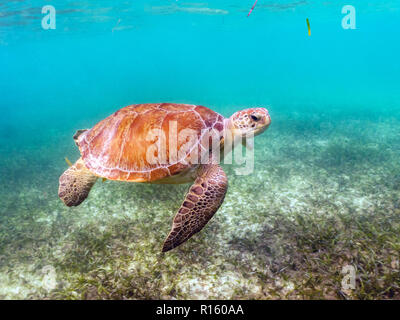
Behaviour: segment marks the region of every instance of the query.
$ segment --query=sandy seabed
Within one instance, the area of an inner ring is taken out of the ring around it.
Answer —
[[[57,197],[58,177],[66,168],[64,157],[76,160],[78,154],[70,133],[49,132],[49,139],[33,142],[31,147],[11,143],[10,136],[2,136],[0,166],[0,193],[2,205],[0,209],[0,299],[311,299],[400,299],[400,162],[400,120],[388,117],[380,119],[349,117],[345,119],[329,116],[292,113],[273,117],[271,128],[255,140],[255,169],[253,174],[246,176],[235,175],[234,166],[223,165],[229,177],[229,189],[223,205],[204,230],[178,248],[165,254],[161,253],[161,246],[170,229],[172,219],[189,185],[153,185],[124,183],[109,181],[96,183],[87,201],[77,208],[66,208]],[[355,269],[355,289],[343,287],[344,269],[347,265]]]

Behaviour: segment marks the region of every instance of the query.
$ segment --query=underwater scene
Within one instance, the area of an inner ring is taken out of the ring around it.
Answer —
[[[400,2],[396,0],[319,1],[315,0],[169,0],[111,1],[11,0],[0,3],[0,299],[400,299],[400,40]],[[241,151],[252,156],[248,170],[243,173],[244,162],[198,165],[178,163],[174,168],[163,165],[156,175],[133,175],[131,164],[146,172],[146,141],[139,139],[160,114],[174,116],[179,128],[213,128],[222,134],[228,126],[241,139],[249,132],[254,133],[254,148],[249,141]],[[192,180],[185,181],[180,172],[189,173]],[[118,112],[122,107],[141,104]],[[122,163],[120,172],[115,162]]]

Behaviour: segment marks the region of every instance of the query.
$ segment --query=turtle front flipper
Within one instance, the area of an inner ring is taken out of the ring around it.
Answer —
[[[212,217],[219,208],[223,201],[226,193],[228,184],[226,175],[222,168],[216,164],[204,164],[199,169],[198,176],[186,195],[185,199],[173,221],[172,228],[164,243],[162,251],[166,252],[178,246],[186,241],[191,237],[202,229]]]
[[[92,187],[98,178],[90,172],[86,167],[82,159],[81,158],[76,161],[77,162],[73,165],[62,174],[59,180],[59,189],[58,194],[61,200],[68,206],[77,206],[84,201],[87,197]]]

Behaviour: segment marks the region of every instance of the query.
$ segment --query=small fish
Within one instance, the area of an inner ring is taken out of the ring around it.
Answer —
[[[72,164],[70,160],[66,157],[65,156],[65,160],[68,165],[68,166],[72,166]]]
[[[308,28],[308,35],[311,36],[311,32],[310,23],[308,18],[306,18],[306,20]]]
[[[258,0],[255,0],[255,1],[250,11],[249,12],[247,17],[249,17],[255,7]]]
[[[105,182],[107,179],[106,178],[102,178],[102,182]]]
[[[121,21],[121,19],[118,19],[117,23],[112,29],[112,34],[116,28],[117,29],[118,26]]]

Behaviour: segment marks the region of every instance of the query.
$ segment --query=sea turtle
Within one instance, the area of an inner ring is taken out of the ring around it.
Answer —
[[[163,252],[170,250],[186,241],[193,235],[201,230],[216,212],[222,203],[227,190],[227,177],[217,160],[220,151],[228,151],[226,140],[235,141],[240,138],[259,134],[267,129],[272,121],[266,108],[251,108],[236,112],[229,118],[225,118],[219,114],[203,106],[168,103],[131,105],[121,109],[95,125],[92,129],[78,130],[73,137],[82,156],[60,176],[58,196],[68,206],[77,206],[86,199],[93,185],[99,177],[111,180],[134,182],[176,184],[193,182],[173,222],[172,228],[163,245]]]

